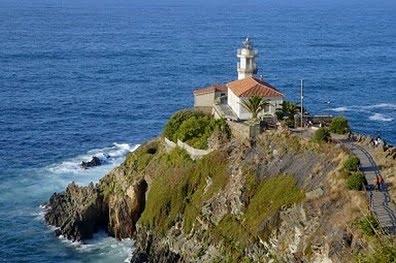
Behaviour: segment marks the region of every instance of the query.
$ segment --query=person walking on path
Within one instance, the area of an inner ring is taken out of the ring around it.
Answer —
[[[379,178],[379,190],[382,191],[384,190],[384,181],[382,177],[383,176],[378,176]]]

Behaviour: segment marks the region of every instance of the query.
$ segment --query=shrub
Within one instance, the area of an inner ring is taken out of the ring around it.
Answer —
[[[203,149],[207,148],[207,142],[208,138],[212,135],[215,130],[219,130],[225,133],[229,137],[230,132],[228,127],[224,119],[217,120],[210,116],[202,113],[189,110],[183,110],[174,114],[166,125],[164,129],[164,136],[175,142],[177,142],[178,139],[186,143],[195,148]]]
[[[350,156],[344,163],[343,166],[346,171],[350,172],[354,172],[358,171],[360,163],[360,159],[357,156],[353,155],[354,156]]]
[[[330,135],[329,131],[325,128],[320,128],[314,132],[312,139],[313,142],[319,143],[324,142],[328,142]]]
[[[364,175],[360,172],[352,172],[350,176],[347,179],[347,188],[350,190],[362,190],[363,184],[365,181],[365,179]]]
[[[180,110],[172,115],[168,122],[165,126],[163,134],[165,134],[163,135],[174,142],[176,137],[176,133],[180,126],[183,122],[191,117],[201,115],[203,114],[201,114],[192,110]]]
[[[345,134],[349,132],[350,131],[350,127],[349,126],[348,121],[345,117],[341,116],[339,116],[334,118],[333,118],[330,124],[330,131],[337,134]]]

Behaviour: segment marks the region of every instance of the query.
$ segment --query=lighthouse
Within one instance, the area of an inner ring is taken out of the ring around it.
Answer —
[[[252,41],[248,38],[246,38],[246,40],[242,42],[242,46],[241,48],[237,50],[237,57],[239,58],[239,62],[237,64],[238,80],[240,80],[249,77],[254,77],[257,72],[257,67],[256,62],[255,60],[258,55],[258,53],[257,49],[254,49]]]

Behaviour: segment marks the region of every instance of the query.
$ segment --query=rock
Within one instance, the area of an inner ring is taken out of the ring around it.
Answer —
[[[54,232],[57,236],[62,235],[69,240],[76,241],[92,238],[92,235],[100,229],[104,229],[112,236],[119,239],[132,237],[135,231],[135,225],[145,207],[145,195],[147,188],[146,180],[142,179],[136,181],[124,191],[116,192],[110,188],[105,198],[103,189],[94,186],[92,182],[86,187],[77,186],[74,182],[68,185],[65,191],[60,193],[54,193],[50,199],[49,203],[44,206],[46,210],[45,219],[48,224],[55,226],[59,228]]]
[[[102,199],[92,182],[88,187],[79,187],[73,181],[64,192],[58,194],[54,193],[50,199],[48,206],[48,210],[45,216],[45,221],[49,224],[60,228],[54,233],[57,235],[62,235],[66,238],[73,241],[78,241],[89,238],[102,227],[107,226],[107,208],[102,203]]]
[[[93,158],[92,156],[92,160],[87,162],[83,161],[82,160],[81,166],[82,168],[87,169],[92,167],[99,166],[103,163],[102,162],[98,157],[94,156]]]
[[[180,255],[171,251],[169,247],[166,243],[160,242],[160,238],[156,236],[156,234],[149,232],[144,229],[139,229],[135,237],[136,241],[136,252],[133,256],[130,262],[133,263],[171,263],[186,262]]]
[[[315,199],[320,197],[323,196],[324,192],[323,188],[321,187],[319,187],[315,189],[309,192],[308,192],[305,194],[307,199]]]

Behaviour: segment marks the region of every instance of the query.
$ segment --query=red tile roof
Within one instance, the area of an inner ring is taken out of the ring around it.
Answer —
[[[219,92],[225,92],[226,90],[226,85],[224,84],[214,84],[211,86],[206,88],[198,89],[197,89],[193,91],[194,95],[201,95],[210,93]]]
[[[233,91],[233,93],[239,97],[264,96],[262,97],[283,97],[284,95],[273,86],[266,82],[252,77],[248,77],[240,80],[236,80],[228,83],[226,85],[229,89]]]

